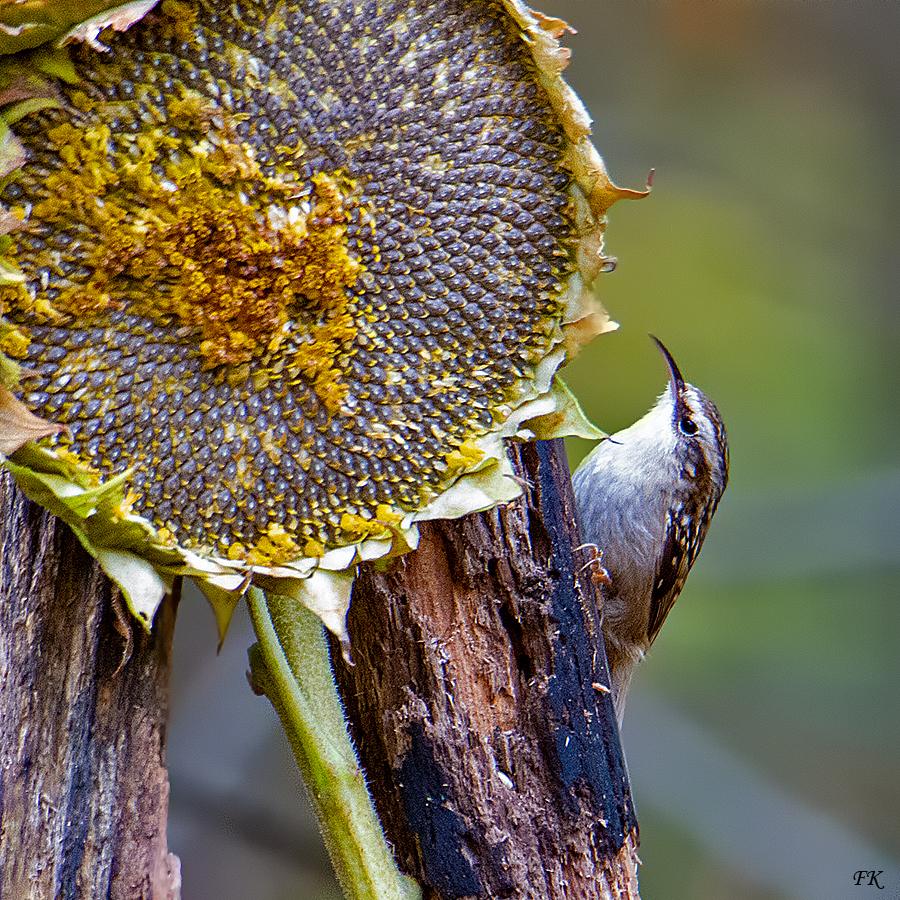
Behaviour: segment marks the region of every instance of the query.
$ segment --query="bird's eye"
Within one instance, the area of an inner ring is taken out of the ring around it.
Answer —
[[[690,417],[684,415],[679,422],[679,427],[682,432],[687,435],[695,435],[699,429]]]

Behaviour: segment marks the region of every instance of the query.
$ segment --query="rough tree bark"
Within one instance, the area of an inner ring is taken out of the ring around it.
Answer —
[[[120,595],[64,524],[24,498],[4,471],[0,476],[0,567],[0,897],[36,900],[177,900],[181,892],[178,860],[166,850],[166,822],[169,791],[165,757],[171,643],[177,603],[169,597],[160,609],[151,635],[136,627],[132,657],[122,664],[130,622],[123,616]]]
[[[357,578],[348,626],[356,665],[348,668],[334,652],[335,666],[353,732],[382,821],[402,868],[419,879],[431,900],[457,898],[536,900],[637,898],[637,828],[611,700],[593,581],[584,551],[572,552],[579,542],[569,475],[562,441],[510,446],[511,455],[527,490],[522,498],[506,507],[456,521],[426,523],[418,551],[395,561],[383,573],[371,565]]]

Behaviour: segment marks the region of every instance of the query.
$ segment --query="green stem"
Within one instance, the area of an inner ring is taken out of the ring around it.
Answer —
[[[348,900],[411,900],[420,896],[418,885],[398,871],[387,845],[352,744],[333,677],[328,646],[320,620],[298,601],[275,593],[267,596],[257,587],[248,591],[248,603],[258,642],[249,651],[254,688],[267,695],[280,716],[311,797],[337,876]]]

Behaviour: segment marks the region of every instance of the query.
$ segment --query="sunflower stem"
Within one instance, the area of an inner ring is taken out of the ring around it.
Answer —
[[[421,895],[417,885],[398,870],[387,845],[347,728],[342,704],[334,682],[328,645],[319,619],[296,600],[277,594],[265,595],[262,590],[252,587],[248,593],[248,603],[258,642],[250,650],[251,676],[254,689],[268,697],[281,719],[306,784],[337,876],[348,900],[417,900]]]

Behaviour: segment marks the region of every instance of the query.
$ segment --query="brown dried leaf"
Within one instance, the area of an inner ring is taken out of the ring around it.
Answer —
[[[29,441],[65,431],[65,426],[58,423],[52,423],[35,415],[5,387],[0,386],[0,454],[9,455]]]
[[[576,30],[563,20],[555,17],[550,16],[535,10],[531,10],[531,14],[537,19],[540,25],[544,30],[549,32],[554,38],[559,39],[567,32],[571,34],[577,34]]]

